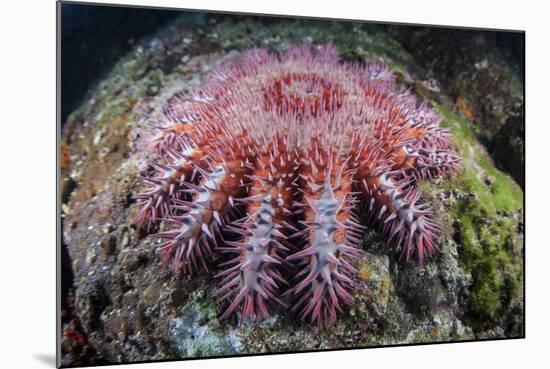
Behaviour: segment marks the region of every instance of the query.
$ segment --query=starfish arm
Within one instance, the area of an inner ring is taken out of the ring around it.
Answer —
[[[437,176],[443,176],[455,173],[459,169],[461,159],[448,150],[438,149],[419,149],[420,156],[417,159],[412,171],[413,176],[418,179],[431,179]]]
[[[275,157],[273,148],[256,160],[254,170],[250,176],[251,180],[249,197],[237,200],[246,205],[246,217],[233,222],[226,228],[241,236],[238,242],[226,241],[219,251],[223,253],[237,254],[234,258],[220,265],[221,271],[215,276],[221,278],[218,294],[222,299],[229,299],[231,302],[220,318],[226,318],[240,307],[240,321],[256,321],[269,318],[268,306],[271,299],[285,305],[279,298],[281,285],[289,283],[282,277],[284,258],[289,250],[285,245],[287,234],[297,229],[291,224],[292,206],[294,200],[296,159],[295,155],[280,153],[280,157]]]
[[[345,172],[346,164],[342,159],[329,156],[312,164],[309,175],[304,176],[307,183],[304,199],[304,222],[308,241],[303,249],[287,257],[287,260],[297,262],[304,265],[294,278],[294,285],[288,292],[299,298],[292,310],[300,310],[299,315],[302,320],[309,319],[321,326],[336,318],[337,312],[342,312],[341,303],[350,304],[353,300],[349,292],[355,285],[353,281],[356,271],[350,262],[362,253],[351,240],[352,231],[356,229],[356,220],[350,211],[354,204],[351,195],[351,173]]]
[[[363,182],[362,190],[365,201],[364,206],[368,221],[377,225],[387,236],[387,245],[393,245],[408,261],[415,252],[421,265],[424,258],[431,256],[437,249],[436,238],[441,229],[432,219],[432,211],[427,204],[419,204],[420,191],[409,186],[410,180],[407,176],[399,178],[399,172],[386,172]]]
[[[165,262],[170,263],[174,271],[181,270],[185,273],[191,273],[199,269],[199,265],[207,270],[206,258],[213,259],[212,250],[220,240],[223,227],[239,216],[239,209],[235,204],[234,199],[245,197],[247,189],[246,176],[249,172],[249,167],[244,164],[250,160],[247,156],[251,150],[237,151],[234,146],[239,144],[229,142],[224,150],[231,150],[234,154],[230,156],[223,152],[213,153],[211,157],[207,160],[203,158],[199,164],[194,164],[194,169],[200,178],[198,184],[191,182],[182,182],[186,192],[192,195],[191,201],[175,200],[172,209],[184,214],[165,219],[173,226],[169,230],[153,235],[166,241],[160,244],[159,249]]]
[[[135,220],[138,227],[148,230],[152,229],[159,219],[168,217],[172,215],[172,207],[175,201],[183,198],[182,193],[182,186],[184,182],[192,179],[194,170],[191,158],[199,153],[200,150],[192,146],[186,146],[183,150],[174,151],[170,150],[166,150],[166,156],[164,159],[160,158],[156,161],[151,161],[149,165],[154,174],[146,175],[140,177],[141,181],[146,185],[146,189],[134,197],[141,208]]]

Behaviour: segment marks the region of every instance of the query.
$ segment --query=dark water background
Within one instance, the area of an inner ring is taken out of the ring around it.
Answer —
[[[79,106],[82,99],[95,82],[122,56],[141,38],[154,32],[182,13],[176,11],[89,5],[61,4],[61,33],[60,37],[61,63],[61,109],[62,123],[66,120],[68,114]]]

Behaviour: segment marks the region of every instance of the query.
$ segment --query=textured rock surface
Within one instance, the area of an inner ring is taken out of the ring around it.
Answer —
[[[523,335],[523,194],[518,185],[494,166],[491,158],[472,132],[471,121],[449,110],[453,103],[442,84],[416,63],[414,58],[380,29],[372,25],[325,23],[313,21],[258,23],[247,20],[240,22],[225,22],[216,17],[189,23],[176,22],[159,34],[141,42],[112,69],[78,110],[71,114],[63,130],[62,151],[64,238],[75,277],[76,312],[89,340],[103,361],[112,362],[367,346],[403,343],[428,342]],[[364,248],[367,252],[358,266],[360,277],[369,288],[354,295],[356,302],[340,320],[324,331],[303,323],[282,309],[262,324],[239,326],[232,318],[220,322],[218,316],[222,309],[213,296],[215,285],[211,275],[174,276],[160,262],[152,247],[153,241],[131,226],[136,212],[131,198],[140,190],[136,177],[145,159],[137,152],[143,141],[139,128],[155,123],[166,100],[179,90],[197,85],[212,66],[239,51],[256,45],[280,51],[297,42],[320,43],[332,40],[346,58],[359,61],[385,59],[403,84],[410,85],[435,106],[444,117],[444,124],[454,133],[456,150],[464,159],[463,170],[452,179],[424,185],[423,189],[434,204],[439,222],[444,225],[445,233],[440,242],[442,252],[419,269],[415,262],[404,263],[383,246],[382,240],[375,232],[365,235]],[[508,143],[516,136],[503,134],[498,139]],[[467,98],[477,102],[475,93]]]
[[[421,27],[389,27],[389,33],[399,39],[417,62],[427,69],[429,75],[438,80],[445,88],[447,93],[461,113],[474,124],[473,127],[490,151],[491,156],[496,159],[499,166],[510,173],[522,187],[524,186],[523,139],[524,104],[523,87],[523,34],[517,33],[506,38],[497,33],[471,30],[465,30],[458,33],[451,30]]]

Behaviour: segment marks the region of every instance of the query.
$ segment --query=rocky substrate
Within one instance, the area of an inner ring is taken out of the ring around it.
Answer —
[[[489,151],[480,142],[478,131],[483,129],[483,117],[468,116],[433,74],[383,29],[369,24],[272,20],[260,23],[245,19],[236,23],[218,16],[178,21],[140,43],[105,76],[77,110],[70,115],[63,129],[61,149],[62,181],[63,242],[69,253],[74,279],[75,310],[87,341],[102,362],[122,362],[178,358],[374,346],[393,344],[523,336],[523,192],[512,178],[495,167],[493,159],[502,153]],[[440,240],[441,253],[420,268],[417,263],[400,261],[375,232],[367,233],[364,242],[365,255],[358,265],[359,276],[369,288],[354,294],[355,304],[347,309],[338,321],[324,330],[298,320],[285,310],[276,311],[271,319],[260,324],[238,324],[234,318],[223,321],[217,319],[221,310],[214,297],[216,282],[211,275],[204,273],[194,276],[173,275],[160,261],[153,248],[154,241],[135,228],[132,222],[137,210],[132,197],[141,189],[136,177],[144,165],[143,132],[157,121],[164,103],[177,91],[195,86],[201,82],[210,68],[236,53],[253,46],[282,50],[298,42],[317,44],[332,40],[346,59],[362,62],[383,59],[396,73],[400,82],[413,88],[440,112],[446,125],[453,133],[455,150],[464,158],[462,170],[452,178],[432,183],[420,184],[445,230]],[[507,143],[517,140],[518,134],[515,128],[496,133],[494,141]],[[464,89],[468,101],[484,104]],[[520,157],[519,150],[508,154],[512,161]],[[493,63],[489,62],[485,67],[491,73]],[[504,123],[518,128],[519,122]]]

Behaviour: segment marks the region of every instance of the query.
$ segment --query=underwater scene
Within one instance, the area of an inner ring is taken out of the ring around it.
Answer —
[[[59,147],[61,235],[59,364],[64,367],[357,348],[524,337],[524,33],[349,21],[60,3],[58,7],[61,66],[60,135]]]

